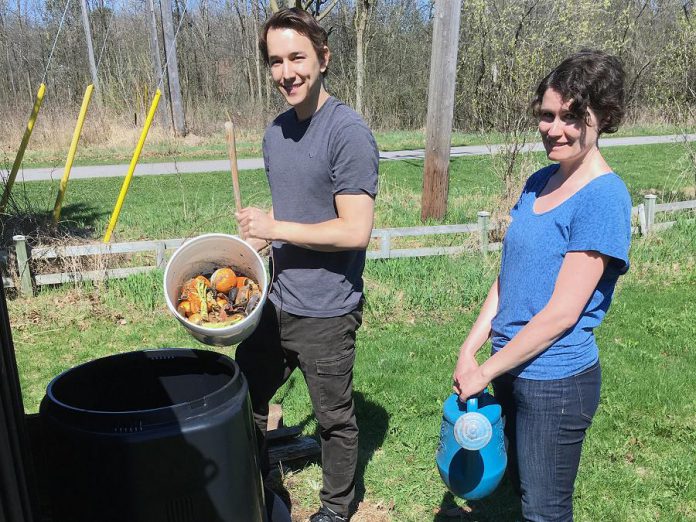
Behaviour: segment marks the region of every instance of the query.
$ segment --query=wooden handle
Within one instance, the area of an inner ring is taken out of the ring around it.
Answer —
[[[225,124],[226,134],[228,149],[228,154],[230,162],[232,177],[234,194],[236,211],[239,212],[242,208],[241,197],[239,183],[238,170],[236,152],[236,144],[234,132],[234,127],[232,121],[227,121]]]

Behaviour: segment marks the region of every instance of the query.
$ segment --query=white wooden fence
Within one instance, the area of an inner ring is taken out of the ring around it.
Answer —
[[[72,282],[126,277],[133,274],[146,272],[166,265],[166,253],[179,247],[186,239],[173,239],[106,244],[96,244],[54,247],[39,247],[28,249],[25,236],[14,236],[14,246],[20,290],[23,295],[32,295],[34,286]],[[478,250],[483,254],[500,248],[501,243],[489,243],[489,231],[492,225],[489,212],[481,211],[478,215],[478,223],[467,224],[379,229],[373,230],[371,237],[378,240],[379,248],[367,252],[368,259],[380,259],[457,254],[473,250],[469,245],[408,248],[393,248],[393,239],[398,238],[453,234],[478,234]],[[32,261],[89,256],[128,255],[154,252],[154,264],[141,266],[84,271],[75,271],[32,275],[30,268]],[[657,204],[655,195],[645,195],[644,202],[632,209],[632,216],[638,217],[638,226],[631,228],[634,234],[647,235],[655,231],[666,229],[674,225],[676,221],[655,222],[655,213],[696,209],[696,200]],[[0,250],[0,262],[6,265],[10,253],[6,250]],[[14,280],[3,276],[4,287],[14,287]]]

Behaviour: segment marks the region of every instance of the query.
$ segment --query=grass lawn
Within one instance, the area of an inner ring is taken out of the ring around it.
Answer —
[[[232,185],[229,172],[133,177],[114,235],[114,241],[194,236],[209,231],[234,232]],[[658,194],[658,202],[694,198],[695,179],[685,175],[684,145],[678,144],[657,144],[642,146],[613,147],[606,150],[607,160],[625,180],[632,194],[634,205],[641,203],[643,194],[651,192]],[[493,172],[491,159],[487,155],[452,159],[451,163],[448,210],[444,223],[452,224],[474,222],[478,210],[496,211],[496,198],[503,185]],[[380,192],[377,201],[375,227],[379,228],[421,225],[420,213],[423,161],[383,161],[380,166]],[[121,178],[74,179],[69,184],[62,213],[63,227],[84,236],[98,238],[103,236],[122,184]],[[15,184],[12,195],[22,207],[29,207],[47,219],[51,217],[59,180]],[[240,180],[243,205],[270,206],[270,194],[263,170],[240,172]],[[537,167],[547,163],[543,154],[532,154],[531,163]]]
[[[695,225],[686,224],[651,238],[634,240],[631,270],[619,286],[612,310],[598,333],[604,377],[601,405],[588,439],[577,484],[576,509],[578,521],[609,521],[696,520],[696,487],[693,460],[696,382],[692,377],[696,369],[693,341],[696,336],[696,312],[692,303],[696,292]],[[375,520],[449,520],[433,513],[442,507],[449,511],[456,504],[441,483],[434,464],[442,402],[446,398],[457,350],[497,269],[497,258],[461,257],[368,261],[366,276],[368,306],[358,340],[355,386],[361,432],[359,494],[367,501]],[[167,314],[161,298],[161,272],[111,282],[101,287],[79,287],[45,290],[32,300],[11,300],[10,307],[14,338],[27,411],[36,411],[48,381],[60,371],[100,356],[145,347],[201,347]],[[285,469],[284,483],[299,514],[314,508],[321,478],[318,464]],[[302,378],[296,374],[275,398],[283,405],[286,425],[302,424],[307,434],[315,429]],[[515,501],[505,485],[496,494],[467,508],[474,510],[465,520],[514,520]],[[232,356],[233,348],[220,350]],[[423,285],[424,279],[438,284]]]
[[[696,224],[683,221],[677,227],[646,238],[634,238],[631,254],[632,268],[618,285],[613,306],[597,333],[603,368],[603,386],[600,408],[585,444],[575,498],[577,521],[696,521],[696,468],[693,457],[696,398],[696,352],[692,349],[696,333]],[[361,427],[358,497],[365,501],[355,521],[394,521],[455,520],[514,521],[518,506],[506,483],[490,498],[468,504],[453,499],[440,480],[434,462],[443,400],[447,397],[457,350],[497,272],[499,257],[462,256],[368,261],[365,274],[367,305],[358,339],[355,385],[358,420]],[[10,299],[9,306],[26,410],[36,412],[48,381],[62,370],[101,356],[142,348],[200,347],[167,312],[162,297],[161,271],[101,284],[44,289],[33,299]],[[134,179],[118,228],[118,239],[181,237],[208,231],[234,231],[229,174],[215,174],[149,177]],[[681,174],[679,145],[608,148],[608,160],[627,181],[636,205],[651,188],[666,198],[685,199],[694,182]],[[420,162],[383,162],[376,227],[419,225]],[[452,162],[448,223],[474,222],[476,210],[490,209],[501,186],[493,179],[487,157],[461,158]],[[75,227],[90,229],[100,237],[119,188],[117,180],[77,180],[69,186],[67,214]],[[315,508],[322,475],[316,462],[284,469],[283,485],[290,493],[297,518]],[[310,435],[316,429],[302,377],[295,374],[274,399],[282,403],[286,425],[301,424]],[[243,175],[242,188],[246,204],[266,205],[269,198],[262,171]],[[24,184],[25,196],[52,209],[55,184],[41,182]],[[234,348],[219,350],[233,356]]]

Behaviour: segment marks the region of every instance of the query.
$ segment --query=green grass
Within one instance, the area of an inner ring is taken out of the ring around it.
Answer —
[[[693,456],[696,397],[696,355],[691,346],[696,335],[696,309],[692,306],[696,291],[695,224],[685,223],[647,239],[635,239],[631,254],[632,268],[617,289],[614,304],[598,334],[604,376],[601,406],[588,436],[577,484],[576,507],[577,521],[696,520],[696,488]],[[392,505],[392,520],[418,521],[432,519],[434,509],[453,505],[433,466],[442,404],[449,392],[450,377],[457,350],[498,268],[495,255],[484,262],[477,256],[369,261],[366,268],[367,304],[364,323],[358,337],[355,388],[361,434],[359,489],[372,504]],[[36,411],[48,380],[65,369],[100,356],[146,347],[200,347],[166,312],[161,296],[161,271],[103,285],[45,290],[32,300],[11,300],[10,307],[14,338],[27,411]],[[275,399],[282,403],[286,425],[302,424],[307,434],[316,429],[302,378],[295,374]],[[285,481],[297,509],[311,509],[315,504],[321,469],[314,463],[288,472]],[[480,520],[510,520],[516,506],[507,485],[493,496],[472,505]],[[219,350],[233,356],[232,348]]]
[[[227,159],[227,147],[224,134],[220,132],[204,137],[199,137],[193,144],[185,138],[149,138],[144,147],[139,162],[145,163],[198,160]],[[138,139],[134,136],[132,145],[80,145],[73,165],[129,164]],[[381,151],[420,149],[425,148],[425,130],[374,130],[375,139]],[[31,140],[23,158],[23,168],[48,167],[63,168],[67,153],[67,144],[64,151],[54,145],[46,146]],[[477,145],[501,143],[506,139],[502,133],[467,133],[453,130],[451,141],[452,146]],[[659,125],[632,125],[622,128],[615,136],[641,136],[675,134],[680,134],[684,130],[675,126]],[[236,141],[238,158],[261,157],[261,132],[248,131]],[[14,144],[7,144],[5,154],[0,157],[0,167],[7,171],[11,168],[16,152]]]
[[[620,280],[610,314],[597,332],[603,368],[601,406],[585,443],[575,499],[577,521],[696,521],[696,467],[693,457],[696,398],[696,352],[692,349],[696,333],[696,224],[682,220],[674,229],[633,240],[630,272]],[[434,462],[442,404],[449,393],[450,378],[458,348],[473,320],[498,267],[499,257],[462,256],[368,261],[365,273],[367,305],[358,338],[355,385],[358,419],[361,429],[358,492],[380,515],[395,521],[453,520],[433,513],[465,502],[453,499],[439,479]],[[34,299],[11,299],[9,306],[26,410],[35,413],[50,379],[65,369],[100,356],[143,348],[200,347],[168,313],[162,297],[162,271],[97,284],[43,288]],[[209,231],[234,231],[229,174],[223,173],[135,178],[122,213],[117,239],[181,237]],[[683,176],[682,150],[676,144],[606,149],[609,162],[626,180],[636,205],[648,190],[656,190],[664,198],[686,199],[694,181]],[[383,162],[381,168],[376,227],[419,225],[422,162]],[[476,210],[491,208],[502,186],[491,173],[489,157],[471,157],[452,161],[448,223],[474,222]],[[119,180],[76,180],[69,187],[66,217],[100,237],[121,184]],[[309,435],[316,429],[303,380],[298,373],[277,394],[287,425],[300,424]],[[321,471],[316,463],[285,470],[284,482],[299,513],[316,507]],[[464,520],[508,521],[517,517],[517,502],[505,483],[495,495],[466,507],[473,511]],[[246,204],[267,205],[270,197],[262,171],[244,173],[241,186]],[[22,186],[26,199],[52,209],[55,184],[39,181]],[[233,347],[219,350],[233,356]],[[543,155],[533,159],[541,165]]]
[[[134,177],[120,214],[114,237],[115,241],[193,236],[205,232],[235,232],[234,208],[230,174],[226,172]],[[650,192],[657,193],[659,202],[694,198],[694,177],[685,175],[684,146],[677,144],[658,144],[642,146],[613,147],[605,150],[608,161],[627,182],[635,205],[641,202],[644,194]],[[490,157],[486,155],[452,159],[450,170],[448,213],[443,222],[449,224],[475,222],[477,210],[494,211],[502,184],[493,171]],[[420,214],[423,167],[422,161],[383,161],[380,166],[380,185],[376,208],[375,226],[379,228],[421,225]],[[62,213],[63,227],[98,239],[103,236],[122,184],[121,178],[74,179],[69,184]],[[35,210],[46,220],[52,211],[58,185],[58,180],[15,184],[12,195],[23,205]],[[242,171],[240,178],[243,205],[270,206],[270,194],[263,170]],[[544,154],[533,154],[533,163],[538,166],[545,164]]]

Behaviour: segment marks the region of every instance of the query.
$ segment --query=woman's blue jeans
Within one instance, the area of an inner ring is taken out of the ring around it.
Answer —
[[[496,400],[501,404],[505,421],[505,434],[508,440],[508,473],[521,498],[524,521],[542,522],[573,521],[572,500],[574,484],[578,469],[583,441],[599,403],[601,376],[601,369],[598,363],[574,376],[556,380],[531,380],[504,374],[493,381]]]

